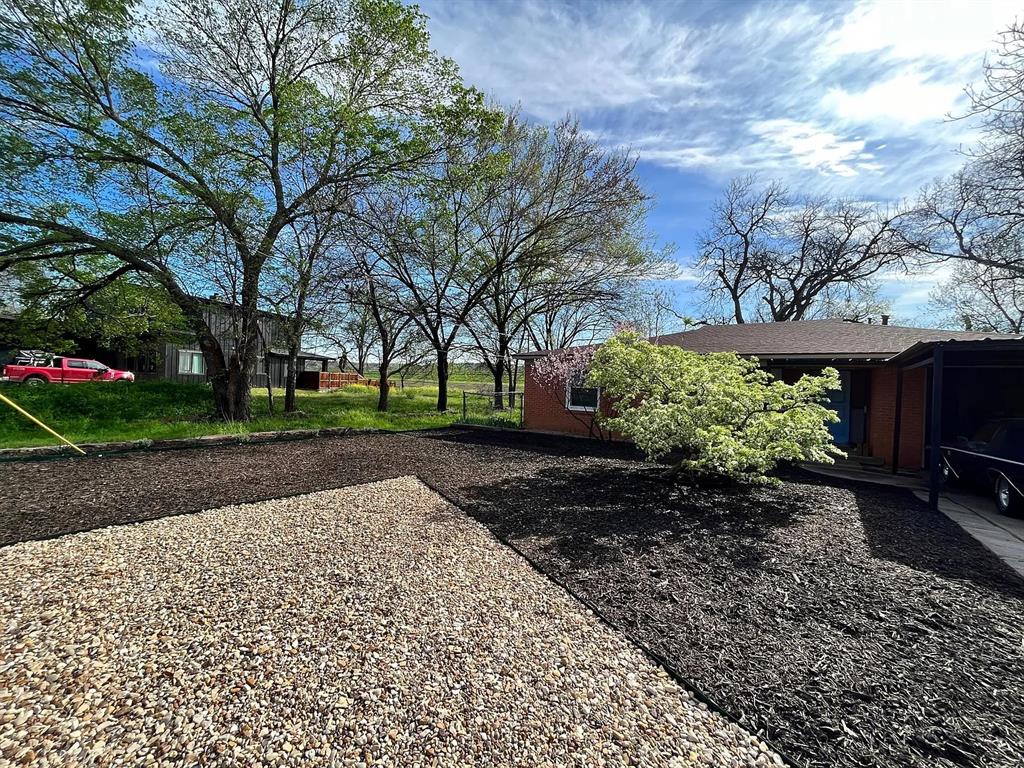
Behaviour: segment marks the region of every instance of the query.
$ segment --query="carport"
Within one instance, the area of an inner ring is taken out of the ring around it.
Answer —
[[[925,392],[925,464],[928,468],[929,506],[937,510],[942,481],[941,445],[962,436],[971,437],[980,426],[993,419],[1024,417],[1024,339],[953,340],[917,343],[890,360],[888,364],[897,366],[898,386],[906,371],[926,367],[928,380]],[[894,428],[894,446],[900,443],[901,418],[897,417]]]

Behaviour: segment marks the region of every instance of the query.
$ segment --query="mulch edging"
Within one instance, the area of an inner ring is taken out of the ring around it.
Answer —
[[[145,439],[96,443],[81,443],[75,444],[88,455],[99,456],[136,451],[166,450],[266,443],[295,440],[307,440],[319,437],[330,438],[354,434],[396,433],[401,434],[436,430],[386,430],[369,427],[329,427],[329,428],[284,430],[234,434],[218,434],[191,438]],[[81,456],[69,446],[62,444],[51,446],[36,446],[17,448],[0,448],[0,462],[28,460],[51,457],[66,457],[73,458]],[[452,428],[489,432],[514,433],[519,431],[507,428],[458,422]],[[575,438],[584,441],[590,438]]]
[[[295,440],[306,440],[318,437],[338,437],[353,433],[374,433],[383,431],[373,428],[336,427],[338,428],[302,429],[258,432],[239,434],[219,434],[189,438],[160,439],[156,440],[144,439],[128,441],[77,444],[86,454],[99,456],[117,453],[152,450],[166,450],[266,443]],[[0,448],[0,462],[8,461],[31,460],[48,457],[73,457],[80,456],[71,448],[64,444],[55,446],[40,446],[20,448]]]

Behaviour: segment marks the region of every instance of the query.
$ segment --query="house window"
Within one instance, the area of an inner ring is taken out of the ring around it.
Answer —
[[[205,375],[205,363],[202,353],[198,351],[188,350],[178,350],[178,372],[184,374]]]
[[[566,407],[572,411],[594,412],[598,409],[600,393],[598,388],[583,386],[586,378],[586,372],[575,373],[567,384],[566,401]]]

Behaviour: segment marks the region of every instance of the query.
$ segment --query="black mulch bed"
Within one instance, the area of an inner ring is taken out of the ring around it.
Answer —
[[[678,488],[661,481],[658,468],[632,460],[625,450],[607,446],[594,453],[587,443],[474,432],[447,431],[418,435],[357,435],[329,440],[133,454],[89,459],[0,464],[0,544],[408,474],[418,475],[595,605],[618,627],[655,650],[747,727],[765,733],[795,759],[814,766],[1023,766],[1024,754],[1024,583],[947,518],[931,513],[907,492],[796,474],[780,488],[747,490]]]

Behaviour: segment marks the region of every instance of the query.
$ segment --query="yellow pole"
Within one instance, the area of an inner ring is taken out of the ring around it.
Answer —
[[[80,454],[86,455],[84,451],[59,434],[30,413],[2,394],[0,394],[0,401],[4,402],[61,441],[69,446]]]

